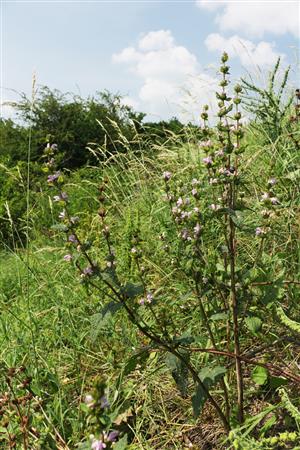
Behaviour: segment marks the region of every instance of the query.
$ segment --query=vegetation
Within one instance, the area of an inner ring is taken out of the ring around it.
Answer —
[[[221,62],[217,120],[215,127],[208,126],[210,115],[207,105],[203,107],[200,127],[184,126],[174,119],[167,123],[153,124],[139,123],[143,116],[123,107],[119,98],[100,96],[101,101],[74,99],[70,103],[60,94],[43,90],[40,99],[18,105],[26,125],[17,125],[10,121],[1,122],[5,138],[1,148],[1,177],[4,189],[1,194],[2,242],[0,285],[2,362],[0,369],[0,443],[5,448],[36,449],[244,449],[300,449],[300,413],[298,356],[300,326],[299,305],[299,156],[300,112],[298,103],[287,97],[286,87],[288,72],[284,76],[278,93],[274,87],[279,62],[270,76],[270,88],[265,91],[245,82],[230,88],[228,57],[224,52]],[[250,125],[242,125],[243,101],[253,114]],[[28,160],[28,133],[32,133],[30,148],[32,159]]]

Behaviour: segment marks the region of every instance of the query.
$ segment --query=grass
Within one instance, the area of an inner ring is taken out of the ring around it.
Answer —
[[[291,448],[289,441],[286,447],[259,447],[259,440],[284,430],[296,430],[300,423],[289,413],[283,412],[283,404],[277,391],[268,383],[260,386],[253,382],[251,366],[245,367],[246,403],[246,423],[238,432],[238,445],[226,440],[221,424],[207,402],[199,419],[194,418],[190,397],[193,393],[189,385],[187,395],[181,395],[174,382],[171,371],[165,364],[165,353],[153,347],[148,360],[126,374],[131,355],[150,343],[130,321],[124,311],[106,315],[104,321],[99,320],[103,306],[108,302],[104,291],[96,292],[80,282],[75,270],[63,260],[65,245],[59,233],[51,227],[56,221],[58,209],[51,199],[51,193],[44,189],[27,223],[32,223],[31,239],[26,248],[3,251],[0,256],[1,391],[7,391],[7,372],[8,368],[24,366],[28,376],[32,377],[31,388],[37,398],[28,406],[33,426],[41,433],[33,441],[32,450],[91,448],[79,446],[88,435],[93,425],[83,405],[86,394],[92,391],[97,379],[104,379],[115,404],[121,405],[118,418],[129,435],[128,450],[177,449],[192,448],[197,449],[248,448],[250,431],[252,426],[251,448]],[[170,219],[168,207],[162,198],[165,190],[160,176],[164,170],[170,170],[184,185],[199,172],[199,161],[204,156],[192,136],[190,142],[181,146],[177,144],[150,148],[148,152],[137,155],[130,152],[112,155],[98,167],[89,167],[68,175],[65,187],[71,198],[72,213],[80,215],[79,237],[90,240],[98,247],[97,254],[105,257],[98,214],[98,185],[107,178],[109,223],[118,258],[118,269],[123,280],[139,280],[130,255],[133,237],[138,230],[141,237],[149,286],[160,296],[160,317],[169,321],[168,325],[175,338],[184,333],[194,333],[196,345],[211,348],[211,342],[204,333],[204,319],[189,279],[173,265],[164,249],[164,239],[157,239],[164,234],[166,241],[176,242],[178,231]],[[272,295],[294,321],[299,321],[298,288],[293,285],[283,285],[281,272],[290,280],[296,280],[299,266],[299,157],[290,140],[281,138],[268,144],[250,126],[246,135],[246,154],[242,170],[246,173],[248,210],[239,217],[253,231],[240,239],[241,270],[255,264],[261,245],[251,237],[256,224],[259,200],[267,179],[276,175],[282,207],[274,219],[274,238],[266,249],[264,270],[278,283],[268,288],[257,288],[250,300],[251,313],[262,320],[263,333],[251,333],[243,318],[242,324],[242,348],[255,351],[262,346],[270,346],[262,361],[280,364],[294,372],[298,371],[299,336],[293,335],[294,341],[289,342],[284,324],[280,323],[269,300]],[[205,296],[205,309],[216,335],[222,337],[227,323],[214,318],[215,304]],[[217,238],[219,229],[217,224],[206,232],[207,246],[221,248]],[[195,365],[201,368],[211,361],[209,354],[197,352],[191,356]],[[11,404],[9,411],[11,432],[18,434],[22,428]],[[300,401],[295,385],[286,388],[296,408]],[[234,399],[233,375],[230,371],[226,379],[230,396]],[[219,403],[225,403],[221,391],[217,385],[212,390]],[[6,448],[1,436],[6,431],[0,427],[0,448]],[[274,423],[266,424],[273,414],[278,423],[277,429]],[[44,228],[43,215],[47,218],[49,229]],[[150,312],[145,312],[144,319],[149,320]],[[177,254],[184,250],[178,245]]]

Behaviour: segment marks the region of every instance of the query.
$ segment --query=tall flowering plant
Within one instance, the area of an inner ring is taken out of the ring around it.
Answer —
[[[163,172],[161,181],[164,187],[164,198],[169,220],[164,231],[158,237],[170,267],[185,280],[190,288],[196,314],[187,332],[180,328],[173,315],[178,302],[169,298],[169,307],[166,307],[165,286],[154,285],[144,252],[143,237],[138,229],[131,233],[128,259],[135,269],[134,275],[125,275],[119,267],[117,241],[114,237],[109,222],[109,199],[106,179],[99,187],[99,201],[98,220],[102,235],[101,257],[96,248],[91,248],[91,243],[82,238],[79,227],[79,218],[71,213],[71,202],[64,188],[64,174],[53,169],[53,154],[56,149],[49,144],[45,153],[48,159],[47,168],[52,167],[52,171],[48,176],[48,183],[57,190],[53,199],[61,208],[59,229],[64,232],[67,251],[63,259],[77,268],[81,282],[102,293],[107,300],[104,310],[114,312],[122,310],[144,338],[144,345],[133,357],[130,363],[131,371],[154,350],[166,353],[166,361],[172,372],[173,377],[182,395],[190,395],[195,416],[199,415],[205,403],[209,401],[222,423],[225,431],[229,432],[235,416],[239,423],[243,423],[245,410],[244,387],[245,379],[243,366],[259,366],[275,375],[279,375],[299,384],[300,378],[284,367],[257,360],[255,353],[245,352],[241,344],[241,336],[248,331],[257,337],[263,326],[262,319],[256,313],[259,304],[260,288],[273,284],[271,279],[261,280],[261,265],[272,237],[272,225],[281,207],[281,201],[276,192],[277,181],[272,175],[265,184],[265,188],[256,199],[249,185],[245,157],[244,130],[240,108],[242,87],[235,85],[232,96],[228,93],[229,80],[228,55],[223,53],[220,70],[220,89],[216,94],[218,102],[218,123],[213,129],[209,125],[208,106],[204,106],[201,116],[203,139],[197,144],[200,155],[190,180],[168,170]],[[102,439],[95,438],[91,448],[109,448],[109,437],[115,430],[102,431]],[[196,355],[209,354],[208,363],[204,366]],[[198,345],[197,333],[206,337],[206,345]],[[219,383],[223,395],[213,393],[213,389]],[[176,238],[170,232],[170,227],[176,234]]]

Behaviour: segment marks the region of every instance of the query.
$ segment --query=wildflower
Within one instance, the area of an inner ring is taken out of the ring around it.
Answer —
[[[221,207],[220,205],[212,204],[208,207],[211,207],[209,208],[215,211],[219,210]]]
[[[209,156],[202,159],[202,160],[205,165],[210,166],[212,165],[213,161],[211,157]]]
[[[84,401],[89,408],[93,406],[94,404],[94,399],[92,395],[88,394],[87,396],[86,394]]]
[[[89,267],[84,268],[82,272],[82,276],[91,276],[93,273],[93,268],[91,266],[87,266]]]
[[[79,222],[79,217],[77,216],[72,216],[71,218],[70,216],[70,221],[73,225]]]
[[[182,206],[184,203],[182,198],[180,197],[179,197],[176,203],[178,207]]]
[[[55,161],[54,158],[51,158],[46,164],[47,167],[52,167],[53,166]]]
[[[210,139],[206,141],[203,141],[199,142],[199,146],[202,147],[210,147],[212,146],[212,142]]]
[[[110,405],[106,397],[104,396],[102,396],[100,400],[100,407],[103,409],[108,408]]]
[[[215,155],[217,157],[223,157],[224,155],[224,151],[222,149],[217,151],[216,150]]]
[[[261,201],[267,201],[269,198],[269,194],[265,192],[264,192],[261,197]]]
[[[274,178],[270,178],[272,179],[269,179],[268,184],[270,186],[274,186],[277,182],[278,181]]]
[[[210,186],[211,185],[216,184],[218,183],[218,179],[216,178],[210,178],[209,181]]]
[[[48,183],[52,183],[56,182],[61,175],[61,173],[62,172],[58,171],[54,174],[50,175],[47,177],[47,181]]]
[[[60,218],[58,219],[64,220],[66,217],[66,211],[64,210],[60,212],[58,217]]]
[[[200,213],[200,209],[198,207],[194,207],[194,211],[196,214]]]
[[[201,229],[200,225],[198,222],[194,228],[194,237],[195,239],[199,237]]]
[[[106,448],[106,444],[101,440],[94,439],[92,443],[91,448],[93,450],[102,450]]]
[[[136,247],[132,247],[131,249],[131,253],[134,254],[138,253],[137,252],[137,248]]]
[[[193,188],[191,192],[194,197],[197,197],[198,193],[197,189],[195,188]]]
[[[163,174],[163,178],[165,182],[168,182],[171,178],[172,175],[171,172],[167,171],[164,171]]]
[[[191,183],[193,187],[200,184],[200,181],[195,178],[193,179],[192,179]]]
[[[73,234],[72,234],[68,237],[68,241],[72,243],[77,244],[78,242],[78,241],[75,235]]]
[[[61,192],[60,194],[53,197],[53,200],[56,202],[60,202],[58,201],[65,202],[66,202],[68,198],[68,196],[66,192]]]
[[[279,201],[277,197],[271,197],[270,200],[272,204],[272,205],[276,205],[279,204]]]
[[[255,231],[255,235],[258,236],[260,236],[266,234],[265,230],[260,227],[257,227]]]
[[[117,439],[119,435],[119,432],[117,431],[113,431],[109,433],[107,437],[107,441],[110,442],[116,442]]]
[[[63,259],[68,262],[70,262],[72,259],[72,255],[70,254],[66,254]]]
[[[55,143],[51,145],[51,149],[54,151],[56,151],[58,148],[57,143],[56,145]]]
[[[180,234],[181,238],[186,241],[187,240],[191,240],[191,238],[187,229],[183,229]]]
[[[141,298],[139,301],[139,303],[142,307],[145,303],[145,298]]]
[[[149,291],[146,295],[146,299],[148,303],[152,303],[153,299],[153,296]]]

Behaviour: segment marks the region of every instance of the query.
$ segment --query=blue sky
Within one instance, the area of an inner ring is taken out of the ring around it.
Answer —
[[[65,2],[61,1],[1,1],[1,102],[18,98],[12,90],[30,93],[33,72],[35,71],[38,85],[46,85],[64,92],[69,91],[86,96],[105,89],[126,96],[124,101],[145,112],[153,119],[166,118],[176,114],[183,119],[197,115],[201,104],[205,101],[210,102],[216,85],[216,69],[219,56],[224,48],[232,55],[232,73],[235,78],[249,70],[263,82],[265,74],[280,53],[285,64],[293,64],[293,82],[298,83],[300,22],[299,1],[249,1],[245,0],[217,2],[212,0],[172,1]],[[8,114],[8,108],[2,108],[2,114]]]

